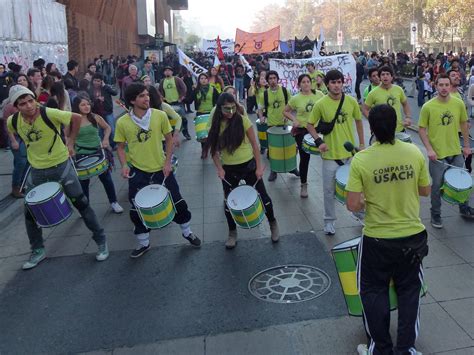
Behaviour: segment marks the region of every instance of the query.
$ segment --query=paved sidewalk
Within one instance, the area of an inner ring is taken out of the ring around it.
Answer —
[[[430,252],[425,261],[425,275],[429,293],[423,300],[421,310],[421,331],[417,349],[425,354],[474,354],[474,223],[460,218],[456,207],[443,203],[444,230],[434,230],[429,224],[429,198],[421,198],[421,215],[429,233]],[[92,347],[83,349],[94,353],[133,354],[356,354],[355,347],[366,339],[360,318],[340,317],[293,322],[256,328],[251,324],[236,332],[204,334],[189,338],[165,338],[156,343],[126,344],[118,336],[114,346],[101,349]],[[323,234],[323,207],[321,177],[321,158],[312,156],[309,175],[309,199],[299,198],[300,180],[289,174],[280,174],[275,182],[267,183],[269,168],[265,174],[265,184],[274,204],[282,235],[312,231],[328,252],[336,244],[360,235],[361,228],[342,205],[336,203],[337,220],[335,237],[328,237]],[[193,140],[183,142],[178,152],[179,162],[177,177],[182,193],[193,213],[192,228],[202,239],[204,243],[216,243],[223,248],[227,235],[227,228],[223,211],[223,198],[222,187],[211,160],[200,161],[200,145]],[[8,220],[4,218],[0,240],[0,292],[17,292],[11,286],[11,280],[33,275],[36,269],[26,273],[18,269],[30,254],[21,209],[22,201],[15,201],[12,205],[0,211],[0,217],[9,214]],[[128,216],[127,182],[121,178],[118,170],[113,173],[120,203],[126,210],[122,216],[112,214],[102,186],[98,179],[93,179],[91,189],[91,202],[108,235],[111,254],[132,250],[135,245],[131,223]],[[59,257],[89,256],[92,264],[96,247],[76,211],[66,222],[54,228],[44,230],[49,263],[54,264]],[[188,244],[181,236],[179,226],[172,224],[161,230],[152,232],[152,246],[167,251]],[[259,229],[239,230],[239,239],[250,240],[269,238],[269,228],[266,220]],[[10,152],[0,152],[0,172],[8,168]],[[187,325],[198,330],[206,318],[198,319],[188,318]],[[74,299],[64,299],[64,304],[54,304],[49,307],[66,307],[74,304]],[[41,321],[41,327],[47,327],[49,322],[55,322],[46,315]],[[108,317],[99,311],[88,315],[92,317]],[[117,284],[117,293],[131,292]],[[308,300],[308,315],[316,311]],[[137,288],[149,288],[155,285],[141,283]],[[411,132],[414,143],[421,144],[415,133]],[[291,313],[293,305],[280,305]],[[17,334],[19,342],[29,334]],[[128,257],[124,256],[123,265],[130,265]],[[392,321],[395,328],[396,312],[392,312]],[[37,339],[41,342],[54,342],[54,339]],[[332,279],[333,287],[338,287],[338,279]],[[175,316],[187,318],[186,314],[179,312]],[[69,322],[75,322],[73,311]],[[8,349],[1,349],[1,353],[9,353]],[[103,282],[107,282],[107,275],[103,275]],[[101,265],[97,265],[96,270],[100,273]],[[318,267],[318,260],[314,260],[314,266]],[[279,260],[274,260],[274,265],[279,265]],[[134,333],[141,329],[129,329]],[[84,289],[89,293],[98,291]],[[75,312],[86,312],[78,308]],[[4,343],[0,333],[0,344]],[[20,309],[17,317],[22,317]],[[261,302],[264,309],[267,303]]]

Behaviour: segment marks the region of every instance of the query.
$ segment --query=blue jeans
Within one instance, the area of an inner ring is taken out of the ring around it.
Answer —
[[[111,128],[111,132],[109,141],[112,148],[114,148],[116,144],[114,141],[115,125],[115,118],[113,114],[114,113],[107,113],[104,118],[107,123]],[[102,129],[100,129],[100,136],[103,140],[103,137],[104,133]]]
[[[169,104],[173,107],[173,109],[177,108],[176,109],[175,111],[181,116],[182,120],[182,125],[181,130],[183,133],[184,134],[189,134],[188,131],[188,122],[186,116],[186,112],[184,106],[184,104],[180,102],[174,102]]]
[[[415,82],[417,83],[418,97],[417,95],[418,107],[419,107],[423,106],[424,102],[424,81],[419,79]]]
[[[99,178],[104,187],[106,193],[109,201],[110,203],[117,202],[117,200],[115,188],[114,184],[110,170],[108,170],[103,173],[99,175]],[[86,179],[88,180],[80,180],[80,183],[85,196],[89,199],[89,189],[90,179]]]
[[[130,218],[134,225],[134,234],[140,234],[149,232],[151,230],[144,226],[139,216],[133,201],[139,190],[151,184],[162,184],[164,177],[163,171],[158,171],[154,173],[150,173],[142,171],[134,167],[132,167],[130,171],[130,176],[134,176],[129,179],[129,200],[131,204],[130,214]],[[165,187],[169,190],[176,209],[176,213],[173,221],[178,224],[183,224],[191,220],[191,213],[189,210],[186,202],[181,195],[179,190],[179,186],[173,174],[171,174],[166,178]]]
[[[244,98],[244,82],[243,78],[235,78],[235,87],[238,94],[239,100],[243,100]]]
[[[15,150],[11,149],[14,158],[13,163],[12,182],[12,186],[20,187],[28,166],[26,147],[24,143],[21,139],[18,139],[19,143],[19,149]]]

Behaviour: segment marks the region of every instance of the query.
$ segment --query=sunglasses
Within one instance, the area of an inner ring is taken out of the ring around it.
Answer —
[[[236,112],[236,105],[231,105],[233,106],[222,106],[222,112],[224,113],[228,113],[232,114]]]

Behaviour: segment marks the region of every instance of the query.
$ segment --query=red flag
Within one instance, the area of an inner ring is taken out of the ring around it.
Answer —
[[[225,58],[222,48],[221,43],[219,36],[217,38],[217,55],[219,59],[220,60],[224,60]]]

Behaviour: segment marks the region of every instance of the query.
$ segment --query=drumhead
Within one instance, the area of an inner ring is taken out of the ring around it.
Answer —
[[[409,134],[402,132],[396,132],[395,134],[395,138],[405,142],[410,141],[411,141],[411,138]]]
[[[445,179],[447,183],[456,189],[461,190],[465,190],[471,188],[473,184],[472,178],[468,172],[462,169],[456,168],[449,168],[445,173]]]
[[[145,187],[138,191],[135,197],[135,202],[137,206],[144,208],[150,208],[154,207],[158,205],[165,200],[168,195],[168,189],[161,185],[157,184],[153,184]]]
[[[227,203],[230,208],[236,210],[244,210],[248,208],[255,203],[258,197],[258,193],[252,186],[246,185],[242,185],[232,190],[227,199]]]
[[[315,141],[311,134],[310,135],[309,133],[305,135],[303,139],[305,143],[309,144],[307,145],[315,146]]]
[[[26,195],[25,200],[28,203],[35,203],[43,201],[48,199],[52,197],[61,189],[61,185],[56,182],[48,182],[37,186],[34,188]]]
[[[89,166],[94,165],[103,159],[101,158],[103,157],[95,156],[91,156],[84,158],[76,163],[77,167],[80,168],[88,167]]]
[[[292,126],[274,126],[269,128],[268,127],[267,133],[269,134],[280,135],[284,135],[291,134],[291,132]]]
[[[350,164],[346,164],[346,165],[341,166],[337,169],[336,174],[336,180],[339,182],[345,184],[343,185],[347,184],[349,176],[350,166]]]
[[[337,251],[351,249],[358,246],[360,242],[361,238],[362,237],[357,237],[341,243],[340,243],[336,245],[332,248],[333,251]]]

